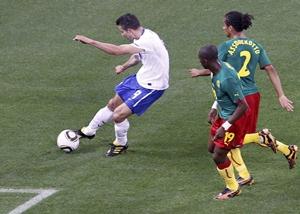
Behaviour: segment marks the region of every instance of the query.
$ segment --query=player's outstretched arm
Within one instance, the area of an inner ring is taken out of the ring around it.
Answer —
[[[288,111],[293,111],[294,108],[293,103],[291,100],[286,97],[283,91],[280,79],[278,73],[275,68],[271,65],[268,65],[264,68],[267,73],[270,80],[276,92],[280,105]]]
[[[209,76],[211,73],[212,72],[208,69],[199,69],[193,68],[188,70],[190,75],[192,78],[200,76]]]
[[[131,55],[129,59],[123,64],[122,65],[118,65],[115,67],[115,71],[118,75],[119,74],[123,72],[129,68],[136,65],[140,62],[140,58],[138,54],[135,54]]]
[[[126,44],[122,45],[115,45],[110,43],[106,43],[95,40],[92,39],[82,35],[76,35],[73,39],[74,41],[78,41],[84,44],[87,44],[95,47],[99,49],[108,54],[113,55],[118,55],[133,54],[138,53],[143,51],[143,49],[138,48],[131,45]]]

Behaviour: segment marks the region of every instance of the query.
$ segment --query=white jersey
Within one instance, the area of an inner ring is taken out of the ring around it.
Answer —
[[[142,63],[142,66],[137,73],[136,76],[138,83],[143,87],[148,89],[161,90],[167,89],[169,86],[169,57],[168,52],[163,42],[156,33],[148,29],[144,29],[143,33],[139,39],[133,41],[132,45],[139,48],[145,50],[141,52],[140,51],[139,56]]]

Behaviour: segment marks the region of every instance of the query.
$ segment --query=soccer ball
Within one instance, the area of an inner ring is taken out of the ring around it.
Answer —
[[[58,135],[57,140],[57,146],[66,153],[69,153],[75,150],[79,147],[79,138],[75,132],[71,130],[67,129],[69,130],[64,130]]]

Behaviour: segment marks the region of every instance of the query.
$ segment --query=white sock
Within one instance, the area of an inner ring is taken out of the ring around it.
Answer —
[[[106,105],[105,107],[101,109],[98,111],[90,122],[88,126],[83,130],[85,135],[92,135],[96,134],[96,131],[106,123],[111,122],[112,120],[113,111],[111,111]]]
[[[115,123],[114,128],[115,126],[115,133],[116,139],[118,143],[118,144],[123,146],[127,144],[127,133],[129,129],[130,125],[128,120],[126,118],[123,122],[119,123]]]

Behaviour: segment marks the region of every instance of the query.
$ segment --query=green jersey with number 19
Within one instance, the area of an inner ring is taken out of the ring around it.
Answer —
[[[212,76],[212,87],[214,96],[218,103],[218,113],[220,117],[221,118],[225,120],[233,114],[237,107],[239,100],[243,100],[244,96],[242,92],[241,82],[239,78],[235,69],[228,63],[224,62],[219,62],[221,63],[221,67],[220,71],[216,74]]]
[[[218,48],[219,56],[219,60],[227,62],[234,67],[242,81],[242,89],[245,96],[251,94],[258,92],[254,77],[257,65],[258,63],[262,70],[266,65],[272,64],[262,46],[253,39],[245,38],[235,38],[222,43]]]

